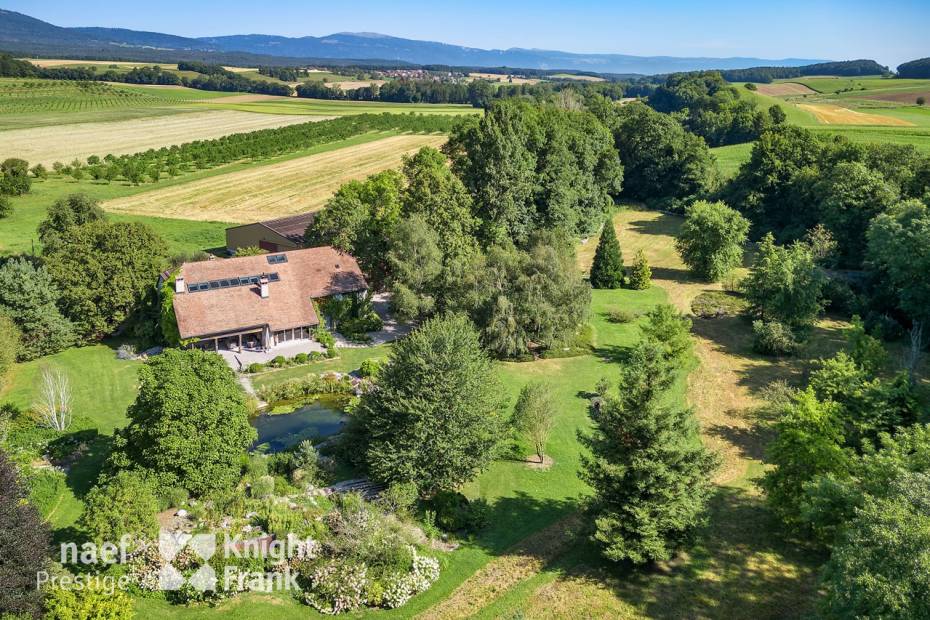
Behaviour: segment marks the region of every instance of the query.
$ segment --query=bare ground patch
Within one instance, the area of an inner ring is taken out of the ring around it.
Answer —
[[[807,86],[799,83],[783,82],[785,83],[756,84],[757,90],[760,94],[771,96],[794,96],[812,94],[818,93]]]
[[[446,140],[446,136],[414,134],[389,137],[366,143],[268,165],[263,165],[154,190],[106,202],[103,206],[107,211],[202,221],[217,221],[243,223],[275,218],[320,209],[342,183],[355,179],[361,179],[385,169],[399,167],[403,156],[426,146],[438,147]]]
[[[77,158],[83,160],[91,155],[128,154],[203,139],[212,139],[231,134],[321,120],[326,117],[262,114],[225,110],[216,110],[175,114],[167,117],[152,117],[102,123],[85,123],[0,131],[0,151],[33,163],[41,162],[48,165],[56,161],[68,163]]]
[[[811,113],[816,117],[819,122],[826,124],[850,125],[910,126],[914,126],[913,123],[890,116],[860,112],[832,104],[821,103],[813,104],[796,104],[799,108]]]

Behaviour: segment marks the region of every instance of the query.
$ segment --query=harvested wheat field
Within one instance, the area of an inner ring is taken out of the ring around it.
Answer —
[[[341,184],[351,180],[361,179],[386,169],[400,166],[403,155],[411,153],[424,146],[438,147],[446,141],[446,136],[417,134],[388,137],[370,142],[263,166],[259,166],[151,191],[106,202],[103,206],[107,211],[202,221],[217,221],[243,223],[270,219],[320,209]]]
[[[0,152],[35,163],[39,162],[49,165],[57,160],[66,164],[76,158],[84,160],[91,155],[126,154],[203,139],[210,139],[232,134],[301,123],[328,118],[321,116],[260,114],[225,110],[175,114],[169,117],[153,117],[103,123],[84,123],[12,130],[0,132]]]
[[[371,84],[376,84],[380,87],[387,82],[384,80],[349,80],[345,81],[326,82],[325,86],[332,88],[338,87],[344,90],[351,90],[371,86]],[[298,82],[294,84],[301,84]]]
[[[825,124],[840,125],[870,125],[893,126],[913,126],[913,123],[900,119],[888,116],[860,112],[831,104],[817,103],[819,104],[797,104],[799,108],[814,114],[818,121]]]
[[[786,82],[787,83],[756,84],[758,93],[769,96],[791,96],[811,94],[817,94],[817,92],[802,84]]]

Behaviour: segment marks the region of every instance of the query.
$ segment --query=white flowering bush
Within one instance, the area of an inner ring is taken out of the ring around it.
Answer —
[[[396,608],[405,604],[415,595],[426,590],[438,579],[440,572],[439,562],[434,558],[418,555],[414,549],[412,566],[409,573],[393,575],[386,579],[382,601],[383,606],[389,608]]]
[[[360,564],[344,563],[337,560],[332,560],[315,569],[309,576],[310,585],[305,594],[305,602],[313,607],[321,613],[332,615],[352,611],[358,609],[366,603],[366,593],[368,585],[367,567]]]
[[[163,558],[159,551],[157,544],[149,543],[143,545],[130,556],[128,563],[128,574],[133,583],[143,590],[152,591],[159,591],[160,572],[165,563]]]

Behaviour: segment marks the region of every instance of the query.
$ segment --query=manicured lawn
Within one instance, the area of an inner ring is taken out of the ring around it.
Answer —
[[[718,168],[725,179],[735,176],[742,164],[749,159],[753,144],[753,143],[734,144],[710,149],[716,160]]]
[[[70,379],[73,395],[73,412],[77,423],[79,417],[82,428],[96,428],[101,434],[110,435],[115,428],[126,425],[125,411],[135,398],[138,382],[137,372],[141,362],[117,360],[115,348],[103,344],[69,349],[60,353],[14,366],[6,391],[0,392],[0,402],[9,402],[24,410],[29,408],[36,399],[40,385],[42,367],[60,368]]]
[[[264,386],[276,385],[292,379],[302,378],[311,373],[336,372],[347,373],[358,369],[363,361],[370,358],[382,359],[387,357],[390,350],[390,345],[382,345],[373,347],[353,348],[344,348],[338,349],[338,357],[330,360],[325,360],[300,366],[296,366],[279,370],[272,370],[253,376],[253,383],[256,388]]]
[[[83,456],[64,476],[45,474],[36,482],[33,491],[46,519],[59,535],[76,522],[83,510],[82,496],[94,485],[108,450],[109,438],[115,429],[127,423],[126,410],[135,398],[138,386],[138,369],[141,362],[117,360],[115,349],[103,344],[76,348],[15,366],[4,390],[0,392],[0,403],[11,403],[26,412],[36,400],[41,382],[41,372],[44,367],[61,369],[69,378],[72,390],[73,432],[79,432],[85,445]]]

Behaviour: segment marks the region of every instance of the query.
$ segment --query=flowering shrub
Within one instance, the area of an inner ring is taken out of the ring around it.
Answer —
[[[305,601],[320,612],[331,615],[356,610],[366,603],[365,594],[368,586],[367,567],[363,565],[347,563],[332,560],[315,569],[309,577],[310,587],[305,593]]]
[[[419,555],[413,549],[413,560],[411,569],[408,574],[398,574],[390,576],[386,580],[381,604],[388,608],[396,608],[405,604],[415,595],[426,590],[438,579],[440,571],[439,564],[436,559]]]
[[[139,548],[130,558],[128,566],[128,574],[132,581],[143,590],[152,591],[159,590],[160,571],[165,564],[156,543],[146,543]]]

